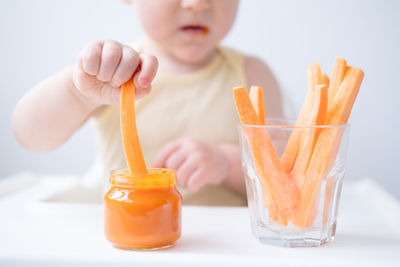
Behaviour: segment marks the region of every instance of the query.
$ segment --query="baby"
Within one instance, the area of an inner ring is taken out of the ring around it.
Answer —
[[[237,12],[238,0],[135,0],[134,4],[138,18],[147,36],[144,40],[128,45],[109,40],[93,42],[85,46],[74,64],[40,83],[32,89],[20,100],[15,109],[13,119],[13,129],[18,142],[28,150],[40,152],[53,150],[64,143],[90,118],[94,121],[102,167],[100,184],[104,184],[110,170],[126,168],[120,132],[119,112],[120,86],[133,76],[136,89],[136,116],[143,152],[148,165],[176,170],[183,197],[183,203],[207,205],[246,205],[245,188],[242,173],[237,131],[237,117],[232,95],[232,87],[258,85],[265,89],[265,100],[268,117],[282,117],[281,98],[279,88],[269,68],[258,58],[246,55],[218,45],[232,27]]]

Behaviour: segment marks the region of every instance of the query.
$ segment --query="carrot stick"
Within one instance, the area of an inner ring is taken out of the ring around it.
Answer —
[[[321,131],[316,144],[308,167],[306,173],[306,179],[300,193],[300,200],[295,212],[293,223],[303,228],[311,226],[316,216],[316,201],[319,197],[320,185],[322,181],[332,167],[336,159],[340,146],[343,128],[328,128]],[[356,68],[348,67],[345,77],[338,90],[330,110],[328,105],[327,124],[333,125],[342,124],[347,122],[364,76],[363,70]]]
[[[132,79],[131,79],[121,86],[121,99],[120,112],[121,130],[124,150],[127,163],[130,175],[135,177],[138,176],[147,175],[148,171],[145,163],[138,136],[137,132],[135,114],[135,87]]]
[[[249,96],[256,112],[260,119],[262,124],[265,125],[266,121],[265,120],[265,114],[264,95],[263,88],[256,86],[252,86],[250,89]]]
[[[361,69],[349,66],[347,69],[344,80],[336,93],[334,100],[331,106],[328,110],[328,123],[332,125],[339,124],[347,123],[351,113],[352,108],[356,98],[364,76],[364,73]]]
[[[276,204],[273,200],[269,186],[264,179],[261,179],[264,195],[264,207],[268,208],[269,217],[273,220],[279,224],[287,226],[288,220],[287,215],[280,212]],[[263,88],[256,86],[252,86],[250,89],[249,96],[253,106],[262,124],[266,125],[265,114],[264,95]]]
[[[260,119],[262,125],[265,125],[265,114],[264,97],[263,88],[256,86],[252,86],[250,89],[249,96],[252,104],[257,115]],[[263,179],[261,179],[261,183],[263,188],[263,193],[264,207],[268,208],[269,210],[269,217],[275,220],[279,211],[276,206],[276,205],[273,200],[272,196],[268,183]]]
[[[329,86],[330,82],[330,80],[326,73],[323,73],[322,76],[322,84],[324,84],[328,86]]]
[[[334,63],[331,75],[331,80],[329,85],[328,94],[328,109],[331,111],[334,100],[336,94],[345,76],[345,74],[347,70],[347,63],[345,59],[339,57],[335,57]]]
[[[287,217],[289,217],[278,210],[278,208],[272,197],[272,195],[268,185],[265,180],[265,179],[261,178],[260,181],[262,186],[263,194],[263,203],[265,208],[268,208],[269,218],[270,218],[278,223],[282,225],[287,225],[288,221]],[[252,201],[254,202],[255,201],[254,197],[254,185],[251,178],[250,177],[248,173],[248,179],[251,186]],[[256,209],[253,210],[254,214],[253,216],[256,216]]]
[[[285,213],[284,212],[279,210],[278,206],[274,203],[269,207],[269,217],[277,223],[283,226],[287,226],[289,221],[289,214]]]
[[[323,80],[319,63],[312,63],[308,68],[308,86],[306,98],[296,122],[296,126],[307,126],[307,120],[311,111],[314,98],[314,92],[315,86],[319,84],[323,84]],[[294,130],[291,134],[284,152],[281,158],[282,165],[286,173],[290,173],[294,165],[298,152],[299,147],[301,140],[301,130]]]
[[[256,170],[261,181],[264,179],[270,190],[272,197],[280,212],[287,214],[294,208],[298,200],[298,191],[294,183],[283,170],[279,158],[268,134],[263,128],[250,128],[244,125],[242,128],[250,147]],[[248,94],[244,87],[233,88],[233,93],[236,107],[242,124],[257,125],[262,125],[261,121],[256,112],[252,104]]]
[[[322,84],[323,78],[323,77],[320,65],[318,62],[315,62],[308,67],[308,72],[307,74],[308,78],[308,82],[307,87],[311,97],[308,101],[313,102],[313,94],[315,86],[319,85],[317,84]],[[310,108],[311,110],[310,106],[307,106],[309,110]]]
[[[325,73],[323,73],[323,83],[329,85],[328,92],[328,110],[332,110],[332,105],[334,101],[335,96],[344,78],[347,68],[347,64],[346,60],[342,58],[336,57],[334,63],[334,64],[331,75],[331,81]],[[312,209],[312,213],[314,217],[317,211],[317,207],[315,203],[313,203]],[[325,202],[325,206],[330,206],[330,204]],[[336,154],[336,152],[332,151],[332,154]],[[308,222],[307,224],[312,224],[312,222]],[[330,201],[329,197],[326,201]],[[305,180],[305,176],[303,176],[304,178]],[[340,144],[336,145],[339,146]],[[327,192],[328,193],[331,191]]]
[[[340,146],[340,140],[343,133],[342,128],[328,128],[321,131],[307,170],[305,174],[306,177],[302,188],[300,192],[300,200],[292,218],[292,223],[300,227],[305,228],[311,226],[317,214],[317,210],[316,203],[319,198],[319,191],[322,179],[326,176],[330,160],[333,154],[337,154],[337,150]]]
[[[304,182],[305,177],[305,173],[307,168],[319,134],[319,129],[311,128],[303,129],[301,143],[299,149],[298,155],[292,170],[289,176],[295,181],[298,188],[301,189]],[[327,110],[328,104],[328,85],[317,85],[315,89],[314,96],[314,101],[310,115],[306,124],[312,126],[319,125],[323,125],[325,121],[326,117]]]
[[[234,88],[233,92],[235,100],[236,106],[238,110],[239,118],[242,123],[254,124],[255,125],[260,125],[262,124],[261,120],[256,111],[254,107],[254,102],[258,107],[258,100],[250,100],[250,103],[247,102],[249,97],[245,88],[243,87],[237,87],[239,88]],[[257,168],[257,173],[260,178],[261,183],[263,190],[263,195],[264,205],[269,208],[273,202],[273,198],[268,184],[260,174],[262,174],[261,170]],[[240,113],[239,111],[240,106]]]

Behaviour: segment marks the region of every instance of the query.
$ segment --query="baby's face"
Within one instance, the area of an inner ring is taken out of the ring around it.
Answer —
[[[189,63],[199,63],[206,59],[215,48],[216,46],[228,32],[232,25],[236,14],[238,4],[238,0],[137,0],[134,2],[139,19],[145,31],[152,40],[166,52],[181,61]]]

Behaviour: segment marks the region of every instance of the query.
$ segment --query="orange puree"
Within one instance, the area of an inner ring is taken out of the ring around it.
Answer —
[[[130,177],[127,170],[121,171],[111,171],[110,180],[111,187],[104,197],[105,203],[105,234],[108,240],[116,246],[122,248],[141,249],[162,248],[173,244],[181,236],[181,204],[182,196],[175,186],[176,182],[176,174],[174,170],[156,169],[149,169],[149,175],[138,177]]]

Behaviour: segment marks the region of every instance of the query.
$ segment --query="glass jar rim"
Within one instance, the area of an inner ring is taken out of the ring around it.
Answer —
[[[149,168],[148,170],[149,174],[138,176],[131,176],[128,169],[114,170],[110,171],[109,183],[113,186],[128,188],[156,188],[172,186],[176,184],[177,180],[176,170],[157,168]]]

